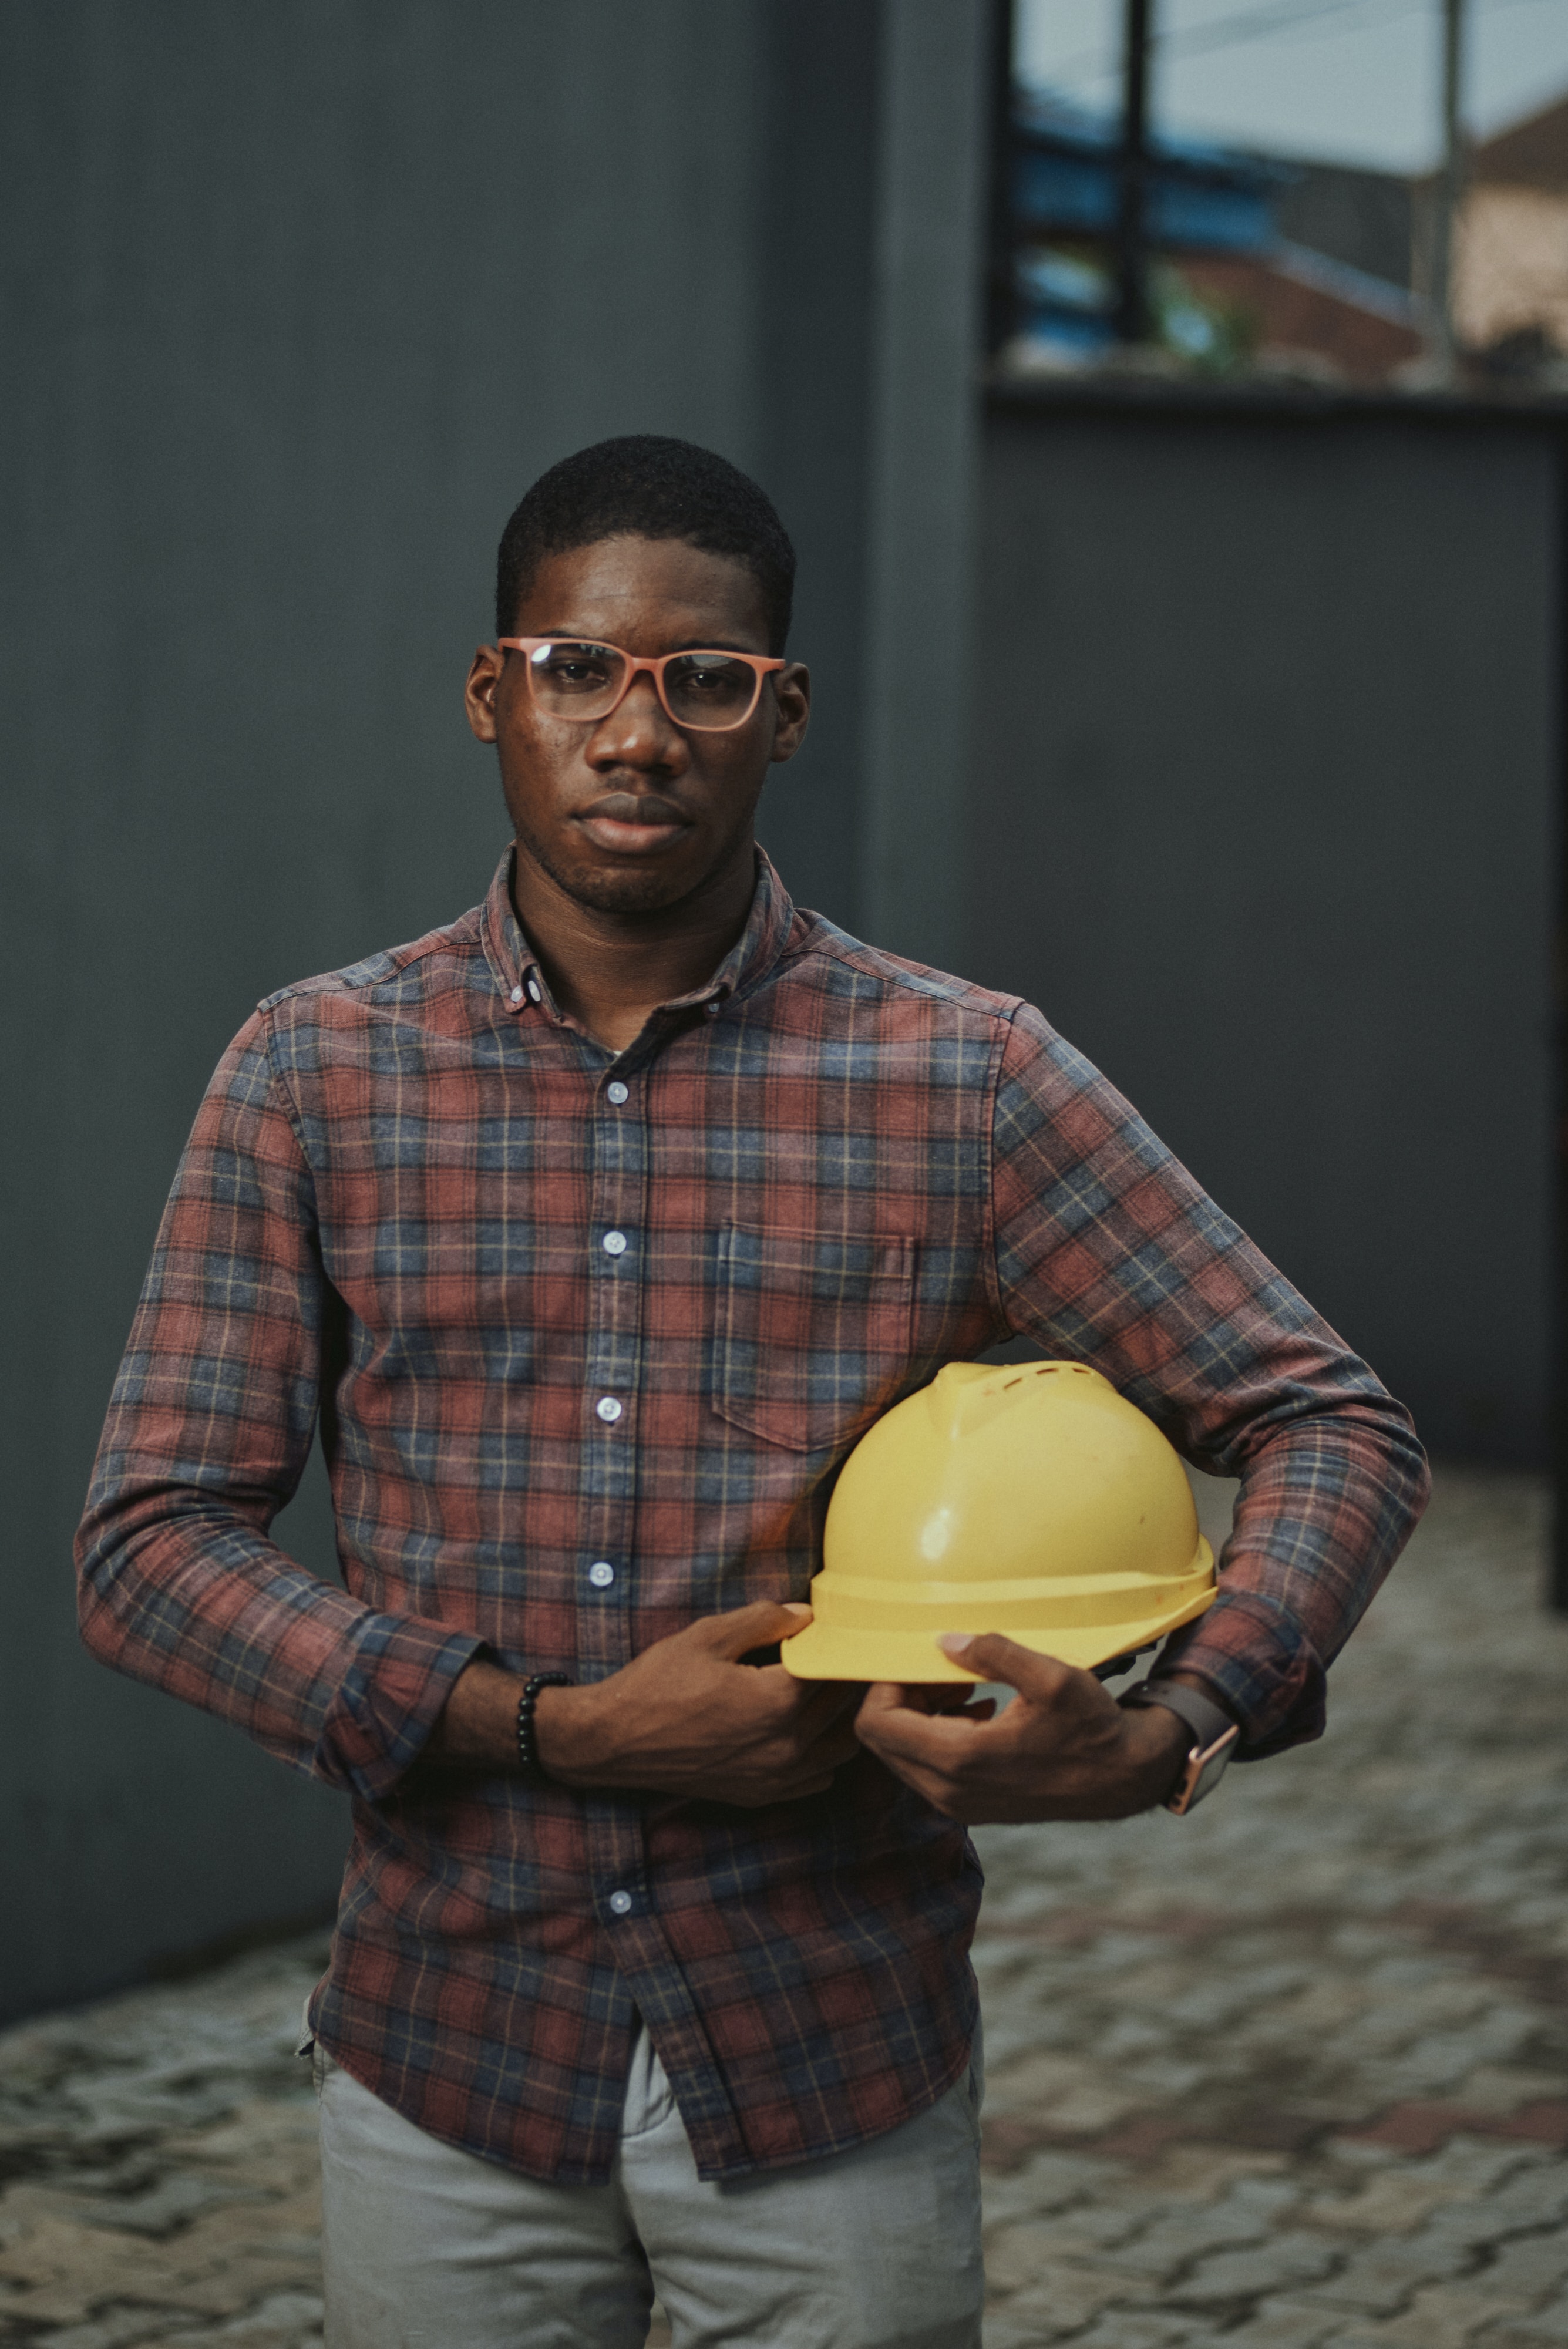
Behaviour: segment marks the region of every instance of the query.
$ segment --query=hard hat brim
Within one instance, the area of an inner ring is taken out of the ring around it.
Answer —
[[[863,1630],[815,1622],[782,1642],[780,1661],[797,1679],[915,1684],[974,1682],[986,1677],[953,1662],[936,1644],[936,1634],[928,1630]],[[1121,1621],[1108,1627],[1060,1627],[1043,1633],[1012,1629],[1003,1633],[1019,1646],[1085,1670],[1147,1646],[1205,1612],[1217,1594],[1212,1584],[1179,1606],[1139,1621]],[[953,1622],[949,1630],[971,1630],[976,1637],[988,1627]]]

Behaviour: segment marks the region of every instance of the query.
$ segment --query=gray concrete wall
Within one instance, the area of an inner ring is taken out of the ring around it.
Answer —
[[[0,477],[0,656],[6,947],[4,1376],[6,1634],[0,1649],[1,2014],[89,1993],[166,1954],[328,1901],[344,1832],[338,1806],[200,1717],[101,1671],[75,1643],[68,1551],[105,1401],[177,1151],[213,1061],[261,993],[449,918],[481,895],[506,833],[491,760],[467,737],[459,696],[470,649],[489,630],[493,546],[507,510],[542,466],[598,435],[636,429],[690,434],[760,472],[798,538],[804,570],[795,641],[819,675],[814,741],[770,791],[763,832],[801,897],[856,921],[863,883],[857,786],[867,711],[867,597],[879,564],[867,467],[881,344],[906,315],[871,301],[880,209],[909,193],[882,165],[887,0],[610,0],[587,16],[547,0],[281,0],[250,10],[179,0],[11,0],[0,7],[4,465]],[[332,1573],[330,1522],[314,1487],[279,1525],[296,1555]],[[901,101],[919,108],[954,63],[951,32]],[[920,0],[968,39],[981,33],[972,0]]]
[[[1397,417],[1211,419],[1175,410],[1085,412],[1021,401],[992,414],[984,473],[969,962],[976,976],[1023,992],[1116,1081],[1211,1191],[1409,1402],[1436,1450],[1539,1464],[1545,1457],[1550,1346],[1551,942],[1562,749],[1559,730],[1561,458],[1552,429],[1495,420],[1437,425]]]

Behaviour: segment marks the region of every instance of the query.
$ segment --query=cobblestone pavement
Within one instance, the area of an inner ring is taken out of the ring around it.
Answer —
[[[977,1959],[988,2016],[987,2216],[992,2303],[986,2349],[1156,2349],[1222,2341],[1237,2349],[1536,2349],[1568,2342],[1568,1626],[1540,1609],[1542,1495],[1523,1479],[1449,1473],[1412,1550],[1335,1672],[1331,1736],[1311,1751],[1231,1776],[1189,1822],[1158,1816],[1113,1826],[985,1831],[989,1891]],[[69,2349],[299,2349],[320,2341],[313,2104],[291,2052],[299,2000],[321,1964],[324,1942],[309,1940],[243,1959],[206,1976],[21,2025],[0,2040],[0,2342]]]

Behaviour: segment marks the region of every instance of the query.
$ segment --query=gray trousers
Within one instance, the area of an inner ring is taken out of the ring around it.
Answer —
[[[969,2074],[936,2106],[894,2132],[815,2163],[725,2184],[700,2181],[672,2091],[645,2031],[635,2039],[618,2158],[609,2184],[558,2187],[524,2178],[430,2137],[380,2102],[316,2045],[313,2057],[320,2116],[327,2349],[642,2349],[655,2289],[670,2318],[676,2349],[979,2349],[982,2288],[978,2159],[981,2068],[978,2046]]]

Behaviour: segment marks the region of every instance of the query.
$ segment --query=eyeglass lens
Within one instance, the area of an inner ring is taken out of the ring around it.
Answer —
[[[549,714],[588,722],[606,714],[616,705],[626,685],[628,662],[617,648],[589,642],[556,640],[536,649],[530,657],[529,671],[535,700]],[[700,730],[724,730],[742,723],[754,705],[761,681],[746,662],[725,657],[722,653],[697,651],[670,659],[663,671],[663,699],[670,715],[678,724]]]

